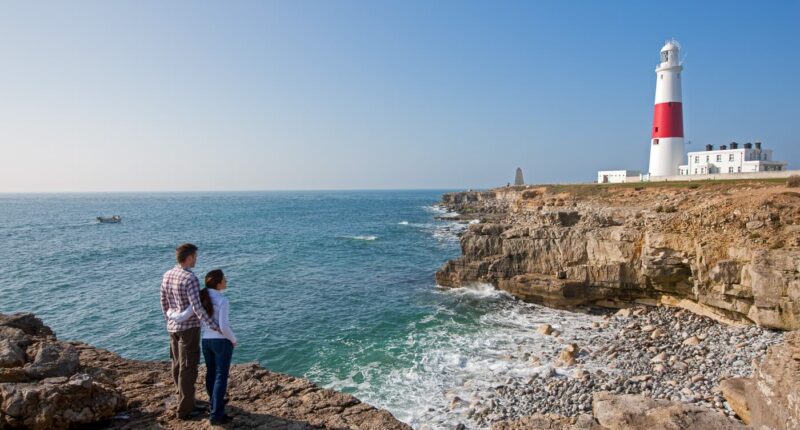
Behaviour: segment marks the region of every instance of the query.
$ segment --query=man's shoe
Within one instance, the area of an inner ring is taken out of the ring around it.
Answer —
[[[193,412],[197,412],[201,414],[209,413],[208,412],[209,410],[208,406],[201,405],[197,405],[193,408]]]
[[[178,419],[184,421],[196,419],[202,415],[202,412],[196,411],[198,410],[194,410],[187,416],[178,416]]]
[[[223,415],[223,417],[217,419],[213,418],[209,418],[209,423],[212,425],[222,425],[231,423],[234,419],[232,417],[227,415]]]

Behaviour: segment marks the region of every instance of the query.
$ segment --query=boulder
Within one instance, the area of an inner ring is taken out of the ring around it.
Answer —
[[[731,378],[720,381],[720,388],[725,399],[740,419],[746,424],[750,424],[750,411],[747,405],[746,397],[746,393],[755,389],[750,379],[738,377],[736,378]]]
[[[79,357],[77,352],[73,346],[65,342],[56,341],[54,342],[42,342],[32,349],[36,351],[33,361],[25,365],[24,369],[27,376],[30,380],[38,380],[46,378],[62,376],[71,376],[76,372],[79,365]]]
[[[559,367],[567,367],[573,365],[580,350],[577,344],[567,344],[561,351],[557,360],[556,365]]]
[[[89,374],[76,374],[71,377],[48,378],[38,382],[19,383],[15,384],[6,383],[0,384],[0,409],[3,422],[0,422],[0,429],[5,425],[11,427],[22,427],[30,429],[65,429],[83,426],[109,419],[124,406],[124,400],[114,387],[97,382]]]
[[[552,326],[548,324],[542,324],[537,328],[537,332],[540,334],[545,335],[550,335],[553,331]]]
[[[25,353],[16,343],[6,339],[0,339],[0,368],[19,367],[24,365],[26,356]]]
[[[665,430],[688,429],[721,430],[744,430],[745,426],[721,414],[708,409],[684,403],[652,399],[638,395],[616,395],[606,392],[599,392],[594,394],[592,404],[594,417],[603,429],[614,430]]]
[[[754,388],[745,390],[746,406],[749,411],[749,424],[756,429],[767,428],[781,430],[800,429],[800,394],[797,389],[800,385],[800,330],[785,334],[784,343],[770,347],[760,365],[756,369],[752,378],[744,386]]]
[[[695,336],[691,336],[691,337],[685,339],[683,342],[684,345],[695,346],[699,345],[700,341],[699,337]]]

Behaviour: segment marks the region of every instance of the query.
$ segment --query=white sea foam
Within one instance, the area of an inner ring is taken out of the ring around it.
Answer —
[[[346,377],[333,380],[329,387],[337,389],[351,388],[361,400],[389,410],[399,419],[417,428],[448,429],[459,423],[466,423],[468,428],[481,428],[468,417],[469,403],[494,392],[496,386],[506,384],[506,380],[527,381],[535,374],[551,372],[553,361],[565,342],[574,342],[586,345],[593,331],[577,329],[590,326],[601,317],[551,309],[519,301],[487,284],[478,284],[467,287],[450,289],[440,288],[434,289],[443,299],[432,313],[410,324],[405,337],[380,346],[384,351],[392,351],[392,363],[362,365]],[[535,328],[546,322],[562,332],[560,339],[539,334]],[[450,402],[457,396],[465,402],[451,409]],[[540,364],[532,362],[531,357],[541,358]],[[562,370],[553,377],[566,377]]]
[[[344,239],[356,240],[367,241],[373,241],[378,239],[378,236],[370,235],[358,235],[356,236],[343,236]]]
[[[401,221],[397,224],[402,225],[409,225],[409,222],[404,220],[405,221]]]

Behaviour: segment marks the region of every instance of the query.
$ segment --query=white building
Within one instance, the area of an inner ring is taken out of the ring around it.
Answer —
[[[634,170],[611,170],[607,171],[598,171],[597,183],[601,184],[604,183],[616,183],[637,182],[641,182],[641,172]]]
[[[728,146],[723,144],[718,150],[714,150],[712,145],[706,145],[706,151],[688,152],[688,163],[679,167],[679,175],[696,175],[726,173],[743,173],[786,170],[786,162],[773,160],[772,150],[763,149],[760,142],[746,143],[740,148],[738,143],[733,142]]]

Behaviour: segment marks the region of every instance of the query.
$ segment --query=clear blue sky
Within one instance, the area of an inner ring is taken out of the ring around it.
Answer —
[[[685,128],[690,150],[711,144],[760,140],[793,168],[800,168],[800,58],[800,2],[509,2],[309,1],[257,2],[101,1],[55,2],[1,1],[0,16],[0,192],[417,188],[482,188],[512,182],[515,168],[523,167],[528,182],[592,181],[600,168],[646,169],[658,52],[666,38],[677,38],[683,46]]]

